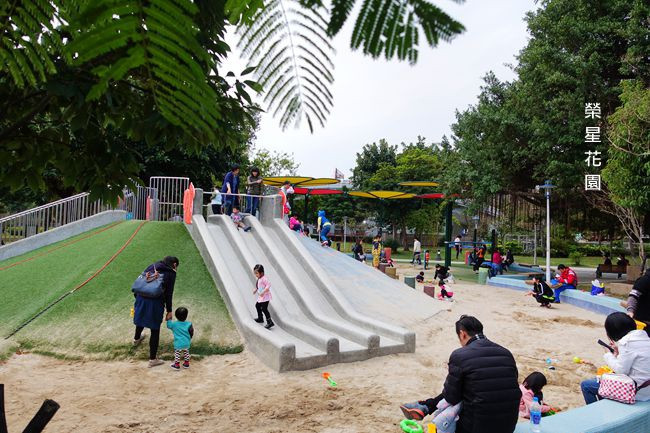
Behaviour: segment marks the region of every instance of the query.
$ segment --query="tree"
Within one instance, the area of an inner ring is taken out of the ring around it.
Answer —
[[[333,48],[330,39],[337,35],[355,8],[356,0],[334,0],[327,8],[322,0],[272,0],[250,20],[243,20],[238,30],[241,39],[238,45],[251,68],[255,68],[255,78],[265,89],[264,103],[273,114],[280,117],[279,123],[283,129],[292,124],[298,126],[304,117],[311,132],[316,122],[323,126],[334,102],[330,88],[334,80]],[[425,0],[377,0],[363,2],[356,18],[351,41],[351,47],[375,58],[382,56],[389,60],[395,57],[413,64],[417,62],[421,31],[429,47],[435,47],[441,39],[448,41],[465,30],[463,26],[439,8]]]
[[[258,149],[252,148],[250,152],[250,167],[258,167],[261,175],[265,177],[280,176],[282,175],[295,176],[300,165],[295,162],[293,154],[289,154],[285,152],[272,151],[262,148]]]
[[[598,203],[603,210],[616,216],[619,220],[630,239],[639,243],[639,255],[642,259],[645,254],[643,241],[644,221],[650,207],[650,91],[639,81],[627,81],[622,84],[621,105],[608,119],[608,129],[607,134],[610,144],[607,162],[602,172],[602,177],[607,186],[605,195]]]

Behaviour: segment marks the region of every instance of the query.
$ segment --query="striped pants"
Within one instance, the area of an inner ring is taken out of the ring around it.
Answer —
[[[174,350],[174,361],[176,364],[180,364],[181,357],[183,354],[183,358],[185,362],[189,362],[190,360],[190,354],[189,349],[177,349],[179,350]]]

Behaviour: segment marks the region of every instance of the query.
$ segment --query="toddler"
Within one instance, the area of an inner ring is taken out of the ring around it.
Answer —
[[[429,250],[425,250],[425,256],[424,265],[424,269],[427,270],[430,258],[430,255]]]
[[[424,273],[422,270],[415,278],[417,282],[422,283],[424,282]]]
[[[453,292],[449,291],[446,290],[443,280],[440,280],[439,283],[440,292],[438,296],[439,300],[443,300],[446,298],[452,300],[453,294]]]
[[[239,211],[238,207],[234,206],[232,210],[231,217],[232,220],[236,226],[238,230],[241,228],[243,228],[245,232],[251,231],[251,227],[244,224],[242,216],[239,212]]]
[[[167,328],[172,330],[174,338],[174,363],[171,364],[171,368],[177,371],[180,370],[180,363],[181,355],[183,355],[184,360],[183,367],[187,369],[190,367],[190,353],[189,351],[191,339],[194,333],[194,330],[191,322],[187,322],[188,310],[182,306],[176,309],[175,314],[177,321],[167,320]]]
[[[519,416],[525,418],[530,418],[530,407],[533,402],[533,398],[537,397],[542,407],[541,411],[543,415],[553,411],[551,407],[543,403],[543,396],[542,389],[547,383],[546,377],[540,372],[533,372],[526,378],[520,386],[522,394],[519,407]]]
[[[264,267],[260,264],[256,264],[253,270],[254,274],[257,279],[255,290],[253,292],[254,295],[259,295],[256,304],[256,309],[258,316],[255,320],[258,323],[263,323],[264,320],[262,314],[266,317],[267,324],[265,326],[266,330],[272,328],[274,325],[268,310],[269,303],[272,298],[270,290],[272,286],[264,274]]]

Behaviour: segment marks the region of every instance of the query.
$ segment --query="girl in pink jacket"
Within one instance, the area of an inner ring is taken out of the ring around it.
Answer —
[[[530,407],[533,402],[533,398],[537,397],[539,402],[542,403],[542,415],[552,410],[550,406],[543,404],[543,396],[542,389],[547,383],[546,377],[540,372],[533,372],[526,378],[520,386],[522,394],[519,407],[519,416],[528,419],[530,418]]]

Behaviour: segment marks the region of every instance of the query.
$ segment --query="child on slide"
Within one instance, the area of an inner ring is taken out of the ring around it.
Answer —
[[[232,209],[231,218],[238,230],[242,227],[246,233],[247,232],[251,230],[251,226],[246,226],[243,221],[242,215],[241,215],[237,206],[234,206]]]
[[[271,292],[271,285],[264,273],[264,268],[260,263],[254,266],[253,272],[256,278],[257,278],[255,290],[254,289],[253,294],[258,296],[256,304],[257,317],[254,322],[261,323],[265,322],[262,316],[264,314],[267,323],[265,326],[266,329],[271,329],[274,325],[268,310],[269,303],[272,299]]]
[[[317,225],[320,236],[319,238],[321,242],[322,246],[329,246],[330,242],[328,238],[328,235],[331,229],[331,224],[325,215],[325,211],[321,209],[318,213],[318,220]]]

